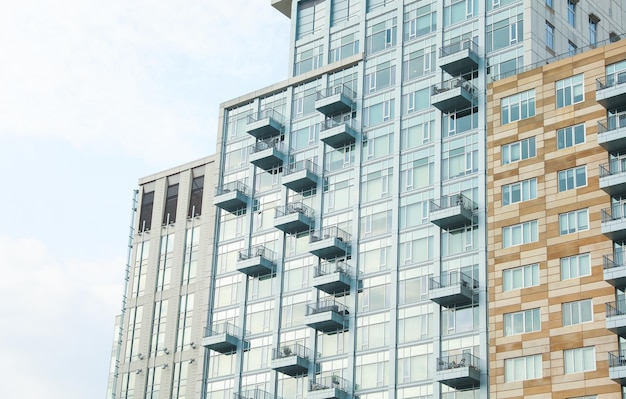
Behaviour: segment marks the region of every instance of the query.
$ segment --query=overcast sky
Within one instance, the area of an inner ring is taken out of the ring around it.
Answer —
[[[5,213],[0,227],[0,344],[0,370],[3,398],[85,399],[105,397],[115,315],[120,311],[132,193],[139,178],[214,153],[219,103],[286,79],[290,21],[270,6],[270,0],[190,0],[186,1],[146,0],[22,0],[2,2],[0,13],[0,208]]]

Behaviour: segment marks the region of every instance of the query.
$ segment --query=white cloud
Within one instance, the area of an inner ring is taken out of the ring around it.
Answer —
[[[94,393],[94,389],[103,390],[108,371],[108,363],[113,337],[114,316],[119,311],[123,279],[124,261],[120,259],[101,261],[74,259],[56,259],[40,240],[26,238],[18,239],[0,236],[0,253],[2,253],[3,277],[0,281],[0,311],[3,327],[0,331],[0,341],[5,344],[0,354],[0,372],[4,377],[3,396],[31,398],[39,397],[58,398],[79,398],[101,396],[103,391]]]

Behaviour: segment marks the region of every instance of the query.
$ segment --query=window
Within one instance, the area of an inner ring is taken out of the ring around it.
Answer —
[[[179,184],[173,184],[168,186],[164,213],[163,220],[163,225],[170,223],[175,223],[176,219],[176,212],[178,196],[178,192]]]
[[[574,233],[580,231],[589,230],[588,213],[588,209],[584,209],[560,214],[559,216],[560,234],[563,235]]]
[[[567,8],[568,10],[568,22],[571,26],[575,26],[576,7],[576,3],[572,0],[568,0]]]
[[[590,253],[561,258],[561,280],[571,279],[589,275],[591,274],[590,257]]]
[[[368,27],[367,31],[366,44],[367,54],[373,54],[391,47],[395,46],[396,42],[397,28],[396,17],[387,21],[384,21]]]
[[[537,198],[537,179],[535,178],[524,180],[524,181],[503,186],[502,189],[502,206],[530,200]]]
[[[553,6],[553,0],[545,0],[546,5],[552,8]]]
[[[594,46],[597,44],[597,28],[598,20],[590,15],[589,20],[589,37],[591,45]]]
[[[568,42],[568,53],[570,56],[574,56],[577,52],[577,47],[573,42],[569,41]]]
[[[523,41],[523,13],[513,14],[519,10],[515,9],[511,11],[510,17],[506,11],[504,17],[501,12],[495,17],[489,18],[486,28],[486,44],[487,52],[495,51],[515,44]]]
[[[556,108],[560,108],[583,101],[584,99],[584,75],[580,74],[575,76],[561,80],[556,82]]]
[[[332,2],[331,13],[331,26],[334,26],[339,23],[350,19],[355,17],[359,13],[360,9],[360,0],[335,0]]]
[[[577,301],[562,304],[562,318],[563,326],[567,326],[579,324],[593,321],[593,306],[591,298],[586,300]]]
[[[504,332],[505,336],[532,332],[540,330],[540,309],[537,308],[524,311],[504,314]]]
[[[359,40],[356,38],[354,33],[338,37],[335,35],[331,35],[329,57],[329,63],[332,63],[353,55],[359,52]],[[321,59],[319,62],[321,63]]]
[[[596,369],[595,354],[595,347],[585,347],[583,348],[579,348],[568,350],[564,350],[564,358],[565,374],[577,373],[581,372],[592,371]]]
[[[363,111],[363,123],[365,127],[373,126],[385,122],[392,120],[394,117],[394,109],[395,111],[394,103],[394,99],[389,100],[383,100],[383,101],[364,108]]]
[[[536,220],[509,226],[503,227],[503,248],[507,248],[510,247],[538,241],[538,222]]]
[[[297,40],[318,31],[323,28],[323,18],[325,14],[325,0],[309,0],[307,1],[300,1],[298,4],[297,27]]]
[[[443,17],[444,27],[446,27],[463,21],[474,16],[474,10],[478,10],[478,0],[451,0],[446,2],[447,6],[444,7],[444,15]]]
[[[532,117],[535,115],[535,89],[531,90],[506,97],[501,100],[501,125]]]
[[[574,189],[579,187],[583,187],[587,185],[586,167],[585,165],[561,171],[558,172],[558,185],[559,183],[558,191],[561,192]]]
[[[204,176],[193,177],[189,204],[188,211],[188,217],[192,217],[201,215],[202,209],[203,186],[204,182]]]
[[[407,5],[406,9],[413,8],[410,10],[405,12],[404,17],[404,40],[408,41],[435,31],[436,29],[436,23],[437,17],[435,7],[434,5],[427,5],[417,8],[416,7],[417,3],[413,3],[412,7]]]
[[[504,292],[518,289],[530,287],[539,285],[539,264],[532,264],[519,267],[503,270],[503,288]]]
[[[546,45],[549,49],[554,50],[554,28],[551,24],[546,21],[545,24],[545,28],[546,36],[545,41],[546,39]]]
[[[534,355],[509,359],[505,359],[505,382],[508,382],[542,378],[542,354]]]
[[[571,126],[561,129],[557,129],[557,149],[562,149],[574,146],[585,142],[585,124],[578,124],[580,125]]]
[[[391,65],[391,61],[388,61],[374,66],[366,70],[365,81],[365,90],[370,93],[393,86],[395,83],[395,77],[396,69],[395,65]]]
[[[152,216],[154,197],[154,190],[149,192],[144,192],[142,199],[141,207],[140,211],[139,228],[138,232],[149,231],[151,227]]]
[[[501,151],[502,161],[502,165],[504,165],[526,159],[531,158],[536,156],[536,149],[535,138],[531,136],[531,138],[523,140],[508,144],[502,146]]]
[[[430,106],[430,102],[431,94],[430,89],[427,87],[409,93],[403,96],[402,111],[404,115],[410,114],[427,108]]]

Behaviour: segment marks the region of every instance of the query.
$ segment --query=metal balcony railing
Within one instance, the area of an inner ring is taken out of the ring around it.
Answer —
[[[220,195],[228,193],[234,191],[239,191],[244,194],[249,195],[249,188],[245,184],[240,181],[235,181],[233,182],[225,183],[221,186],[217,186],[215,190],[215,196]]]
[[[275,216],[276,218],[287,215],[295,213],[299,213],[310,218],[314,218],[314,213],[313,209],[304,204],[300,202],[293,202],[283,206],[279,206],[275,208]]]
[[[317,92],[317,100],[329,97],[336,94],[343,94],[352,100],[354,100],[356,96],[356,93],[345,85],[337,85]]]
[[[461,205],[460,206],[472,212],[478,208],[476,203],[465,196],[461,194],[454,194],[452,195],[443,196],[436,200],[431,198],[430,203],[430,210],[431,212],[449,208]]]
[[[437,358],[437,371],[440,371],[458,368],[466,367],[470,367],[480,371],[480,359],[477,357],[469,353],[464,353],[463,354],[451,355],[445,357]]]
[[[346,392],[350,389],[351,385],[349,381],[336,375],[330,375],[326,376],[318,376],[313,380],[309,380],[309,391],[314,391],[327,389],[332,388],[336,388]]]
[[[479,285],[478,281],[474,279],[468,275],[457,270],[446,272],[442,272],[439,277],[431,277],[429,280],[429,289],[436,289],[459,285],[466,286],[472,289],[476,289]]]
[[[256,389],[245,390],[238,393],[233,394],[234,399],[283,399],[280,397],[261,390],[258,388],[254,388]]]
[[[626,158],[619,158],[610,160],[610,162],[600,165],[600,177],[604,177],[621,173],[626,171]]]
[[[273,251],[264,247],[263,245],[257,245],[247,249],[238,252],[238,260],[247,260],[259,256],[264,258],[272,262],[275,262],[277,258],[277,254]]]
[[[331,274],[338,273],[342,273],[351,276],[352,274],[352,267],[347,264],[345,260],[337,260],[335,261],[325,261],[320,263],[320,265],[314,268],[314,277],[318,277]]]
[[[605,76],[604,78],[596,78],[596,90],[600,90],[626,83],[626,71],[620,71]]]
[[[320,131],[328,130],[334,128],[338,126],[346,125],[351,128],[357,130],[361,127],[359,120],[352,118],[344,120],[337,120],[330,118],[320,123]]]
[[[274,360],[292,356],[298,356],[302,358],[309,358],[310,354],[310,350],[302,344],[298,343],[283,344],[280,348],[274,348],[272,352],[272,360]]]
[[[284,142],[278,137],[274,137],[259,141],[249,147],[249,153],[252,154],[272,148],[276,148],[278,150],[282,152],[286,152]]]
[[[609,302],[605,304],[606,312],[606,317],[613,317],[622,315],[626,314],[626,300],[617,300],[619,301]]]
[[[598,133],[600,134],[616,130],[620,128],[626,127],[626,114],[621,114],[617,115],[611,115],[606,119],[598,121]]]
[[[318,165],[311,160],[304,160],[291,163],[285,167],[283,171],[284,175],[288,175],[294,173],[305,170],[307,170],[317,175],[319,174],[318,169]]]
[[[620,350],[622,351],[609,352],[609,367],[615,367],[626,366],[626,350]]]
[[[603,269],[607,270],[618,267],[624,267],[624,249],[617,249],[613,251],[613,255],[603,255]]]
[[[217,335],[226,334],[240,338],[242,330],[233,323],[228,321],[224,321],[222,322],[218,322],[214,323],[209,327],[206,328],[206,332],[205,336],[212,336]]]
[[[626,204],[619,203],[615,204],[609,208],[602,209],[601,214],[601,219],[602,223],[623,219],[626,217],[626,212],[625,210]]]
[[[323,228],[318,232],[316,232],[310,236],[310,243],[314,242],[329,238],[336,238],[344,242],[349,243],[351,240],[351,235],[336,226],[331,226]]]
[[[431,86],[431,91],[432,95],[434,95],[454,89],[458,88],[462,88],[469,92],[473,96],[478,92],[474,85],[469,81],[461,77],[457,77]]]
[[[329,311],[333,311],[344,315],[348,314],[348,309],[344,304],[339,303],[332,299],[323,299],[325,300],[320,300],[314,303],[307,304],[306,309],[306,316],[324,312]]]
[[[465,40],[457,41],[444,46],[440,48],[440,57],[444,57],[450,55],[460,52],[460,51],[468,49],[476,53],[478,52],[478,46],[477,42],[472,39],[467,39]]]
[[[280,123],[280,124],[284,124],[285,120],[284,116],[279,113],[273,109],[267,109],[252,114],[248,116],[248,123],[252,123],[268,117],[273,119]]]

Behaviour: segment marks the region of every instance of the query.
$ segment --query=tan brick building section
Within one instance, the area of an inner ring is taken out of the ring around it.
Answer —
[[[608,163],[609,152],[598,144],[598,122],[607,120],[607,108],[596,101],[597,79],[605,82],[606,66],[626,59],[626,41],[620,41],[492,83],[488,87],[488,144],[487,161],[488,169],[489,329],[490,395],[492,399],[511,398],[571,398],[595,395],[598,399],[621,398],[622,386],[609,378],[609,352],[617,353],[619,336],[607,329],[605,304],[616,300],[616,289],[604,277],[603,256],[612,256],[613,241],[601,232],[602,210],[611,207],[611,196],[599,187],[600,165]],[[502,98],[535,89],[535,115],[522,120],[502,124]],[[539,264],[539,285],[505,291],[503,277],[505,270],[532,264]],[[584,100],[558,108],[556,102],[557,82],[580,74],[584,76]],[[528,332],[505,335],[505,315],[539,308],[540,327]],[[505,377],[505,361],[533,355],[541,355],[541,370],[536,378]],[[565,373],[564,350],[593,347],[595,354],[595,370]],[[538,241],[503,247],[503,228],[533,221],[537,222]],[[562,304],[592,299],[593,321],[563,326]],[[536,178],[536,198],[503,206],[503,186]],[[581,277],[561,279],[561,258],[590,253],[591,273]],[[502,160],[503,146],[535,137],[536,156],[503,165]],[[561,214],[588,209],[588,229],[561,236],[559,220]],[[586,185],[559,192],[559,172],[586,165]],[[557,130],[584,123],[585,141],[567,148],[557,149]]]

